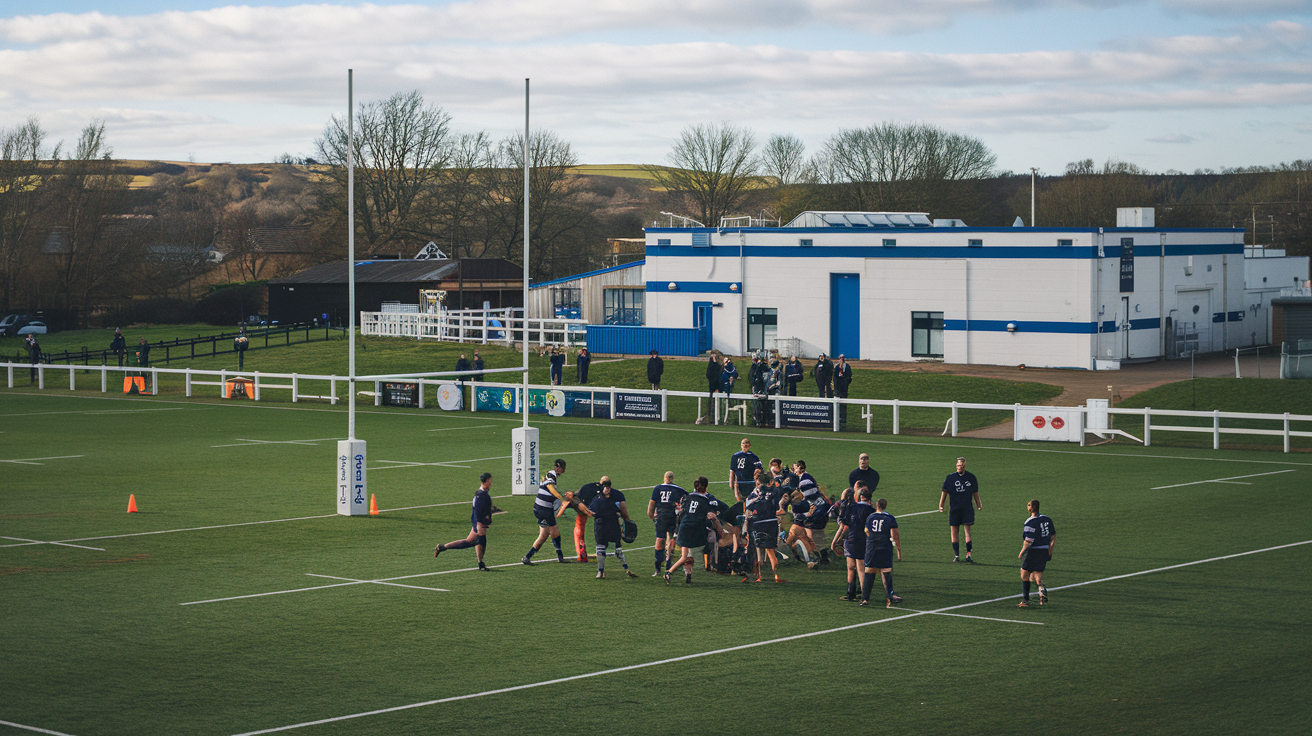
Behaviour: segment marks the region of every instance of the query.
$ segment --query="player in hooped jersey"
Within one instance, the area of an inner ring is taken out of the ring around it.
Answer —
[[[1047,589],[1043,582],[1043,575],[1047,563],[1052,557],[1052,550],[1055,545],[1055,526],[1050,518],[1040,513],[1040,503],[1038,499],[1033,499],[1027,505],[1030,515],[1023,525],[1023,546],[1017,558],[1021,559],[1022,599],[1018,607],[1029,608],[1031,581],[1037,585],[1040,605],[1048,603]]]
[[[892,577],[893,554],[895,549],[897,560],[901,560],[900,538],[896,518],[886,512],[887,501],[881,497],[875,505],[875,511],[868,515],[864,527],[867,544],[865,553],[862,592],[860,605],[865,606],[869,604],[875,574],[880,574],[885,592],[886,606],[890,608],[896,603],[900,603],[903,599],[894,592]]]
[[[472,529],[465,539],[438,545],[433,553],[435,558],[445,551],[474,547],[479,571],[489,571],[484,562],[487,529],[492,523],[492,505],[490,493],[492,474],[484,472],[480,477],[480,487],[475,493],[472,503],[471,522]]]
[[[855,489],[857,501],[844,507],[835,538],[835,545],[841,538],[847,567],[847,594],[839,599],[845,601],[854,602],[858,600],[858,587],[864,579],[865,571],[864,561],[867,543],[865,532],[866,519],[876,510],[870,505],[871,492],[863,481],[858,481]]]
[[[683,565],[685,569],[685,584],[691,584],[694,559],[693,549],[702,549],[707,543],[707,522],[717,523],[707,494],[708,482],[706,476],[699,476],[694,482],[694,491],[685,495],[680,505],[677,541],[681,549],[681,556],[673,565],[673,569]],[[671,581],[671,570],[665,570],[664,579],[667,586]]]
[[[558,510],[563,502],[573,502],[573,492],[561,492],[558,488],[558,478],[565,473],[566,463],[564,459],[557,459],[552,470],[548,472],[541,482],[534,501],[533,512],[540,528],[539,535],[530,549],[521,559],[521,564],[532,565],[532,558],[539,550],[549,536],[552,540],[559,563],[567,562],[561,548],[560,535],[556,519]]]
[[[647,517],[655,522],[655,571],[651,577],[658,577],[668,568],[672,558],[667,556],[667,550],[673,551],[677,535],[678,509],[683,498],[687,494],[686,490],[674,484],[674,472],[668,471],[664,473],[663,482],[653,488],[647,511]]]
[[[820,488],[814,477],[807,472],[805,461],[799,459],[793,466],[793,472],[798,479],[797,487],[811,507],[803,526],[811,541],[810,548],[820,550],[820,563],[829,564],[829,546],[825,539],[825,530],[827,526],[829,513],[833,502]],[[872,495],[875,490],[871,487]]]

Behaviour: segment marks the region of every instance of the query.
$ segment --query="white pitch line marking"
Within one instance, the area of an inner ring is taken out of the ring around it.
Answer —
[[[294,444],[306,446],[319,446],[315,443],[342,440],[347,438],[324,438],[305,440],[287,440],[281,441],[248,439],[242,438],[236,438],[240,442],[237,444],[214,445],[210,448],[237,447],[243,447],[282,444]]]
[[[306,575],[352,581],[342,583],[252,594],[184,603],[178,604],[183,606],[226,601],[317,590],[356,584],[371,583],[385,584],[393,581],[465,572],[477,572],[479,567],[437,571],[399,576],[373,580],[359,580],[306,573]],[[487,566],[492,568],[511,567],[522,565],[521,561]],[[629,548],[625,552],[653,549],[652,545],[643,547]],[[444,589],[423,588],[430,590],[443,590],[443,592],[451,592]],[[549,561],[534,564],[549,564]]]
[[[692,654],[533,683],[403,705],[242,733],[236,736],[253,736],[389,713],[458,701],[536,688],[712,656],[835,633],[927,615],[940,614],[965,608],[1019,598],[1019,594],[1006,596],[946,607],[938,609],[873,620],[849,625]],[[1298,542],[1120,575],[1052,588],[1049,590],[1060,590],[1155,573],[1211,562],[1311,544],[1312,540]]]
[[[71,456],[58,456],[35,458],[31,458],[7,460],[0,460],[0,462],[7,463],[21,464],[38,465],[44,465],[44,463],[36,461],[62,459],[78,458],[85,457],[84,455],[73,455]]]
[[[429,432],[462,430],[494,427],[498,425],[475,425],[471,426],[430,429],[425,430]]]
[[[0,720],[0,724],[11,727],[45,734],[49,734],[53,736],[71,736],[70,734],[42,728],[20,724],[8,721]]]
[[[0,536],[0,539],[6,539],[19,541],[25,543],[16,545],[4,545],[2,546],[11,547],[46,544],[80,548],[84,549],[100,551],[105,551],[104,549],[58,541],[46,541],[4,536]]]
[[[1223,483],[1235,481],[1242,478],[1248,478],[1293,472],[1296,472],[1292,469],[1281,470],[1248,475],[1244,475],[1218,479],[1213,479],[1155,487],[1151,490],[1157,490],[1201,484],[1210,483]],[[1236,484],[1251,485],[1250,483],[1238,483]]]
[[[1037,622],[1020,620],[968,615],[964,614],[929,611],[921,611],[914,609],[910,609],[898,606],[894,606],[891,610],[903,610],[912,612],[973,619],[1000,622],[1036,625],[1046,625],[1041,622]]]
[[[451,592],[446,589],[434,588],[423,586],[409,585],[379,580],[366,580],[319,574],[305,573],[308,576],[363,583],[370,583],[374,584],[440,592]]]
[[[167,411],[206,411],[210,408],[172,407],[163,407],[161,408],[139,409],[117,409],[73,411],[31,412],[24,413],[4,414],[0,416],[10,417],[25,416],[74,414],[91,415],[122,414]]]

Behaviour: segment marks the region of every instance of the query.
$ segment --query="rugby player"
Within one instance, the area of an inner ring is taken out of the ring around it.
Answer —
[[[1055,545],[1055,526],[1050,518],[1040,513],[1040,503],[1038,499],[1033,499],[1027,505],[1030,515],[1023,526],[1023,545],[1018,557],[1021,561],[1022,597],[1019,608],[1029,608],[1031,580],[1037,585],[1040,605],[1048,603],[1047,589],[1043,582],[1043,575],[1047,563],[1052,557],[1052,549]]]
[[[533,512],[540,529],[537,539],[526,554],[521,559],[522,564],[533,565],[532,558],[539,550],[549,536],[552,540],[559,564],[568,562],[563,555],[557,521],[557,511],[564,501],[573,502],[573,493],[558,491],[558,478],[565,473],[566,461],[562,459],[557,459],[552,470],[547,472],[539,486],[534,503]]]
[[[647,517],[655,522],[655,571],[651,577],[657,577],[667,570],[672,559],[667,556],[667,549],[672,552],[677,534],[678,516],[678,508],[687,491],[674,484],[674,472],[668,471],[664,473],[663,482],[653,488],[647,511]]]
[[[490,527],[493,508],[490,493],[492,474],[485,472],[480,475],[480,487],[475,493],[472,501],[471,524],[472,528],[468,536],[464,539],[444,544],[439,544],[434,551],[435,558],[444,551],[474,547],[479,571],[490,571],[483,561],[487,543],[486,538],[487,529]]]
[[[694,490],[684,496],[680,508],[680,518],[678,527],[677,540],[681,550],[681,557],[673,564],[672,568],[685,567],[685,584],[692,583],[692,571],[694,562],[693,549],[703,548],[707,541],[707,521],[711,520],[718,524],[710,507],[710,500],[707,494],[708,482],[706,476],[699,476],[694,482]],[[671,581],[671,570],[667,569],[664,573],[665,584],[669,585]]]
[[[964,538],[966,545],[965,563],[973,563],[971,553],[972,549],[971,528],[974,523],[975,510],[983,510],[978,494],[979,488],[978,481],[974,474],[965,470],[966,462],[964,457],[958,457],[956,461],[956,472],[948,475],[943,483],[937,511],[944,512],[944,502],[949,502],[949,521],[951,541],[954,555],[952,561],[957,563],[960,558],[959,529],[964,526]]]
[[[594,532],[598,570],[596,579],[605,579],[605,561],[607,546],[613,543],[615,547],[615,555],[620,561],[627,577],[636,578],[636,574],[629,569],[622,547],[622,530],[620,519],[630,520],[626,500],[622,492],[613,489],[610,478],[603,476],[600,482],[601,492],[590,502],[589,509],[594,519]]]
[[[900,603],[903,599],[894,592],[892,578],[893,553],[895,549],[898,562],[902,559],[897,519],[886,512],[887,501],[882,498],[877,501],[874,512],[867,517],[864,528],[867,542],[864,560],[863,584],[860,605],[868,606],[873,584],[873,578],[876,573],[881,575],[886,601],[886,608],[890,608],[896,603]]]
[[[835,538],[835,545],[842,540],[847,569],[847,594],[839,599],[845,601],[854,602],[858,600],[858,586],[864,579],[865,572],[864,563],[867,542],[865,534],[865,521],[875,511],[870,503],[871,493],[864,481],[858,481],[855,489],[856,501],[845,507]]]

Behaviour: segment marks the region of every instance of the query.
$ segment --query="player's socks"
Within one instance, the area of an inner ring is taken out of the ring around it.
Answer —
[[[849,599],[857,599],[857,586],[855,580],[849,580],[847,590],[847,595]]]
[[[952,546],[954,554],[954,557],[959,557],[960,551],[960,546],[958,542],[952,542]]]
[[[1030,581],[1022,581],[1022,594],[1023,600],[1028,601],[1030,597],[1030,593],[1031,585]]]
[[[973,545],[973,541],[966,541],[966,552],[967,556],[970,556],[972,549]]]
[[[538,548],[534,547],[531,547],[524,557],[525,560],[531,560],[536,553],[538,552]]]
[[[881,573],[883,585],[886,593],[886,598],[891,600],[894,596],[893,588],[892,575],[891,571]]]
[[[873,575],[866,573],[863,577],[861,589],[861,599],[863,603],[869,600],[873,585]]]
[[[606,547],[603,545],[597,545],[596,550],[596,556],[598,571],[603,572],[605,568]]]
[[[626,557],[622,548],[617,543],[615,554],[620,561],[624,570],[625,570],[629,577],[637,577],[630,572],[627,563]]]
[[[474,546],[474,543],[467,540],[462,540],[448,544],[441,545],[441,551],[465,549]]]
[[[552,539],[553,545],[558,557],[563,559],[563,553],[561,544],[559,536]]]

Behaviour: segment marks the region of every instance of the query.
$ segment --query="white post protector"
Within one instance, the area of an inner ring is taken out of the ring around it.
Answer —
[[[512,429],[512,478],[511,491],[512,495],[535,495],[537,491],[540,465],[539,429],[532,427],[520,427]]]
[[[337,515],[368,515],[366,460],[366,441],[359,439],[337,441]]]

